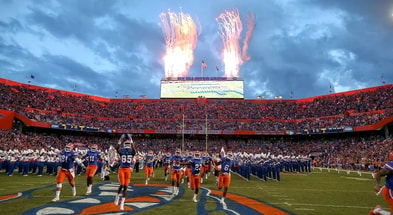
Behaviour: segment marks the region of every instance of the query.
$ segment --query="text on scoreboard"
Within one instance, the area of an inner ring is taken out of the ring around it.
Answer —
[[[243,80],[161,80],[161,98],[196,98],[200,97],[211,98],[235,98],[244,99],[244,84]]]

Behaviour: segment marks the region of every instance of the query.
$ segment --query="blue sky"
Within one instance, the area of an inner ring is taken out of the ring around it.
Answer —
[[[204,76],[216,76],[215,66],[223,67],[220,55],[222,46],[216,19],[219,14],[226,10],[238,9],[244,25],[249,11],[255,15],[255,27],[249,46],[248,53],[251,59],[240,66],[240,77],[245,82],[245,99],[253,99],[259,96],[270,98],[279,95],[288,99],[292,90],[294,99],[329,94],[331,84],[333,92],[339,92],[381,85],[382,81],[393,83],[393,1],[387,0],[342,0],[213,0],[186,1],[182,0],[107,1],[89,0],[70,0],[64,1],[50,0],[22,1],[0,0],[0,77],[26,83],[30,80],[34,85],[72,91],[75,84],[78,92],[110,98],[114,98],[116,90],[119,96],[130,95],[133,99],[145,94],[148,98],[160,98],[160,81],[164,76],[164,66],[162,58],[165,52],[165,43],[159,14],[169,11],[189,13],[194,19],[198,19],[202,27],[194,53],[194,62],[187,76],[200,76],[200,61],[205,61],[209,68],[204,72]],[[34,75],[34,79],[30,79],[30,75]]]

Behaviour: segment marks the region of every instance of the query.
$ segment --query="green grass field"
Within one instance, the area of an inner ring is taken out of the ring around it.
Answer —
[[[231,184],[228,193],[249,197],[282,209],[293,214],[306,215],[317,215],[366,214],[378,204],[384,208],[389,209],[382,196],[376,196],[372,190],[374,183],[370,174],[364,173],[360,175],[354,171],[349,174],[344,171],[338,172],[334,170],[328,171],[317,168],[310,174],[283,174],[280,182],[270,180],[265,182],[253,177],[251,181],[246,181],[237,175],[233,174]],[[11,178],[1,171],[0,178],[1,183],[0,190],[0,196],[8,195],[35,189],[29,195],[6,201],[0,201],[1,214],[21,214],[32,208],[52,204],[51,200],[54,196],[54,192],[56,180],[54,176],[42,176],[30,175],[26,177],[15,173]],[[195,203],[191,201],[194,192],[187,188],[186,184],[181,184],[185,191],[181,197],[163,205],[137,214],[198,214]],[[67,182],[63,183],[63,190],[61,194],[61,201],[70,200],[76,198],[83,198],[86,188],[85,175],[76,177],[77,191],[77,197],[71,197],[71,191]],[[229,214],[223,211],[213,211],[217,206],[217,202],[207,197],[203,206],[207,211],[212,210],[208,214]],[[155,172],[155,177],[151,179],[150,184],[162,184],[166,183],[163,178],[162,169],[158,168]],[[131,184],[143,184],[145,179],[144,172],[133,173]],[[214,176],[210,176],[201,186],[213,190],[217,190],[214,181]],[[104,182],[97,175],[95,179],[95,187]],[[117,182],[116,174],[111,173],[111,182]],[[231,207],[230,202],[227,207]]]

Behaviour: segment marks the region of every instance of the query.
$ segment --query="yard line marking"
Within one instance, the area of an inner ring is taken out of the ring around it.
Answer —
[[[366,181],[373,181],[373,179],[365,178],[353,177],[349,177],[341,176],[341,178],[349,179],[353,180]]]
[[[307,189],[301,188],[303,189],[295,188],[286,188],[286,190],[297,191],[295,190],[304,191],[321,192],[343,192],[348,193],[346,192],[363,193],[367,193],[370,191],[366,191],[348,190],[342,190],[344,189],[337,190],[331,189],[333,190],[319,189]],[[269,188],[265,187],[257,186],[258,189],[261,189],[267,192],[271,192],[280,191],[282,190],[279,188]],[[250,189],[254,189],[257,187],[248,187],[230,186],[235,188]]]
[[[316,209],[306,208],[295,208],[295,210],[309,211],[313,211]]]
[[[362,206],[344,205],[331,205],[325,204],[327,205],[321,204],[317,204],[299,203],[291,203],[291,206],[306,206],[323,207],[327,207],[344,208],[362,208],[366,209],[376,207],[374,206],[366,206],[368,207]],[[270,204],[279,205],[286,205],[289,203],[283,202],[278,202],[276,203],[270,202]]]

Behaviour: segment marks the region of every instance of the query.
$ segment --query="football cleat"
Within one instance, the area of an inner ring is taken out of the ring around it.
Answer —
[[[90,185],[87,189],[85,196],[86,195],[90,195],[92,191],[91,188],[91,187]]]
[[[374,209],[369,212],[370,215],[380,215],[380,213],[379,213],[381,209],[382,209],[380,205],[377,205]]]
[[[117,205],[119,204],[119,196],[117,194],[115,198],[114,204]]]
[[[125,198],[122,198],[120,205],[120,210],[123,211],[124,209]]]
[[[55,197],[56,198],[52,199],[52,202],[56,202],[60,200],[59,198]]]

